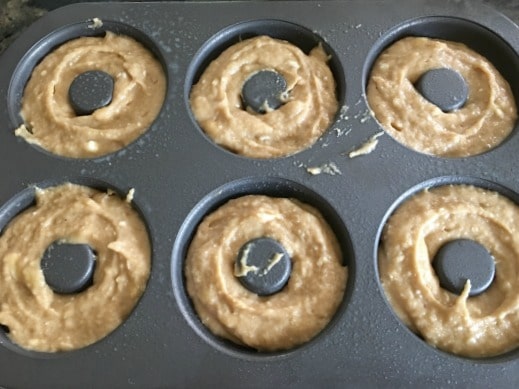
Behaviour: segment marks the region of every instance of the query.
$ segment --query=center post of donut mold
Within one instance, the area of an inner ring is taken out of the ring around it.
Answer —
[[[72,82],[69,88],[68,95],[69,101],[75,112],[78,116],[89,115],[98,109],[109,105],[112,101],[114,88],[114,79],[108,73],[97,70],[80,73]]]
[[[462,75],[456,71],[449,68],[436,68],[426,72],[415,82],[415,87],[422,96],[446,113],[455,111],[463,107],[467,101],[469,92],[468,86]]]
[[[252,240],[244,244],[239,251],[235,264],[234,274],[240,281],[243,286],[252,292],[260,296],[266,296],[274,294],[282,290],[290,278],[291,268],[292,266],[290,256],[284,247],[277,241],[268,237],[261,237]]]
[[[95,266],[96,256],[95,252],[88,244],[76,244],[57,242],[53,242],[46,250],[41,261],[41,267],[46,283],[55,293],[62,294],[68,294],[79,293],[92,285]]]
[[[467,239],[456,239],[446,243],[439,249],[434,258],[433,263],[433,267],[443,288],[455,294],[461,294],[465,289],[467,282],[470,282],[470,287],[469,296],[476,296],[484,292],[490,287],[495,275],[495,262],[494,258],[485,247],[473,240]]]
[[[267,113],[275,110],[282,106],[288,99],[287,83],[284,77],[279,73],[273,70],[265,69],[252,74],[245,82],[242,88],[241,95],[245,108],[261,114]]]

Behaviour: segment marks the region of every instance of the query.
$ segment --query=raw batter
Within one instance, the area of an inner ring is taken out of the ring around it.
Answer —
[[[263,351],[290,349],[313,338],[328,324],[342,300],[347,280],[347,268],[343,266],[342,255],[334,233],[317,210],[296,200],[270,197],[259,195],[249,195],[230,201],[205,218],[199,226],[188,251],[185,266],[187,290],[201,320],[214,334]],[[260,237],[269,237],[281,243],[292,258],[292,272],[288,282],[280,292],[263,298],[247,290],[235,275],[235,261],[241,247],[251,240]]]
[[[25,123],[16,130],[15,134],[55,154],[68,157],[79,158],[97,157],[122,149],[146,131],[159,113],[165,98],[166,80],[162,65],[146,48],[132,38],[107,32],[105,37],[83,37],[67,42],[50,53],[35,68],[26,86],[22,100],[22,108],[21,115]],[[68,100],[69,87],[76,76],[90,70],[100,70],[112,76],[114,80],[114,88],[112,102],[88,115],[77,116]]]
[[[387,297],[398,316],[415,332],[421,335],[432,345],[449,352],[470,357],[486,357],[500,354],[515,348],[519,345],[519,241],[516,236],[519,223],[519,206],[498,193],[470,186],[455,185],[440,187],[424,191],[414,196],[402,204],[389,219],[383,231],[378,260],[380,277]],[[458,296],[440,287],[438,278],[431,264],[436,253],[444,243],[461,238],[471,239],[483,245],[495,259],[496,272],[494,281],[488,289],[478,296],[468,297],[470,285],[466,284],[464,291]]]
[[[510,87],[507,82],[487,59],[460,43],[417,37],[407,37],[398,41],[382,52],[373,67],[367,88],[367,99],[375,117],[386,131],[399,142],[412,149],[423,153],[446,157],[461,157],[479,154],[494,148],[504,140],[514,128],[517,116],[516,104]],[[461,109],[447,114],[423,97],[412,85],[427,71],[436,68],[449,68],[458,72],[465,80],[468,85],[469,93],[467,102]]]
[[[191,92],[190,101],[194,116],[204,131],[218,144],[238,154],[256,158],[269,158],[289,155],[309,147],[326,131],[338,109],[335,88],[335,81],[327,63],[329,58],[320,44],[307,55],[297,47],[285,41],[274,39],[267,36],[260,36],[239,42],[226,50],[208,66]],[[286,103],[279,108],[264,114],[258,114],[244,108],[241,99],[242,87],[249,77],[262,70],[274,70],[286,78],[288,94],[285,98]]]
[[[63,351],[81,348],[99,340],[111,332],[124,321],[136,304],[144,290],[150,273],[150,244],[145,226],[138,215],[125,200],[112,193],[103,193],[87,187],[69,184],[44,189],[36,189],[36,205],[21,213],[9,223],[0,238],[0,324],[9,328],[8,336],[20,346],[28,349],[47,352]],[[46,283],[40,264],[41,259],[47,247],[56,241],[61,242],[88,244],[97,254],[93,285],[82,292],[68,295],[56,294]]]

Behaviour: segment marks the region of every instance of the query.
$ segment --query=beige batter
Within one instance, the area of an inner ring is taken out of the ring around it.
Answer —
[[[468,357],[486,357],[500,354],[519,346],[519,240],[516,235],[519,224],[519,207],[505,197],[494,192],[470,186],[456,185],[439,187],[421,192],[403,203],[390,218],[384,228],[379,253],[379,272],[383,287],[390,302],[398,316],[415,332],[421,335],[432,345],[446,351]],[[458,296],[440,287],[438,279],[431,263],[437,251],[447,242],[461,238],[470,239],[482,244],[495,258],[496,274],[490,288],[478,296],[468,297],[470,283],[466,284],[464,291]]]
[[[493,148],[502,142],[512,131],[517,117],[516,104],[510,86],[489,61],[463,44],[420,37],[409,37],[397,41],[380,55],[373,67],[367,89],[367,99],[375,117],[386,131],[399,142],[410,148],[423,153],[447,157],[461,157],[479,154]],[[445,114],[440,108],[426,100],[412,85],[427,71],[436,68],[450,68],[462,75],[469,87],[468,101],[460,110]]]
[[[16,130],[16,134],[52,153],[67,157],[80,158],[98,157],[119,150],[133,141],[147,130],[158,114],[164,102],[166,87],[166,78],[161,64],[146,48],[132,38],[107,32],[105,37],[84,37],[67,42],[50,53],[35,68],[26,86],[22,100],[22,109],[21,114],[25,124]],[[90,70],[100,70],[112,76],[114,80],[114,89],[112,103],[95,111],[90,115],[77,116],[68,100],[68,90],[76,76]]]
[[[326,326],[342,301],[347,279],[347,268],[342,265],[342,255],[334,233],[317,210],[296,200],[270,197],[259,195],[249,195],[230,201],[205,218],[199,226],[189,248],[185,264],[187,290],[201,320],[214,334],[263,351],[271,351],[289,349],[310,340]],[[281,243],[292,258],[292,271],[289,281],[281,291],[269,296],[261,297],[247,290],[235,275],[235,261],[241,247],[251,240],[260,237],[269,237]]]
[[[129,203],[112,193],[102,193],[90,188],[71,184],[44,189],[36,189],[36,205],[26,210],[11,221],[0,237],[0,324],[8,327],[10,338],[19,345],[28,349],[46,352],[64,351],[81,348],[97,341],[111,332],[123,322],[134,307],[144,290],[150,273],[150,245],[145,225]],[[56,294],[46,283],[40,264],[41,259],[47,247],[56,241],[89,245],[97,253],[93,285],[79,293],[66,295]]]
[[[261,36],[239,42],[226,50],[208,66],[191,92],[190,101],[194,116],[204,131],[218,144],[238,154],[255,158],[269,158],[289,155],[311,146],[326,130],[339,109],[335,91],[335,81],[327,64],[328,58],[320,44],[307,55],[290,43],[265,36]],[[288,96],[284,105],[277,109],[264,114],[258,114],[244,108],[241,99],[242,86],[252,75],[262,70],[273,70],[284,76],[287,83]]]

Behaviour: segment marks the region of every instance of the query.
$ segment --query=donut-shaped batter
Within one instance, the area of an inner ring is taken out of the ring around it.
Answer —
[[[482,153],[495,147],[505,139],[513,129],[517,116],[517,109],[513,94],[508,83],[487,59],[460,43],[420,37],[407,37],[398,41],[382,52],[372,68],[367,88],[367,98],[373,114],[386,132],[399,142],[415,151],[445,157],[464,157]],[[426,72],[438,68],[449,68],[459,73],[468,85],[468,99],[463,107],[452,112],[445,112],[422,96],[414,87],[415,82]]]
[[[347,268],[343,266],[341,251],[334,233],[317,210],[294,199],[274,198],[261,195],[251,195],[231,200],[206,217],[199,226],[189,248],[185,264],[185,271],[187,291],[201,320],[214,334],[228,339],[234,342],[264,351],[289,349],[310,340],[324,328],[333,316],[343,298],[347,277]],[[292,271],[288,282],[282,290],[275,294],[261,297],[251,292],[242,285],[234,273],[234,264],[240,248],[250,240],[263,237],[272,238],[283,245],[292,260]]]
[[[519,346],[519,240],[516,235],[519,224],[519,207],[509,199],[493,191],[465,185],[452,185],[439,187],[418,193],[405,202],[391,215],[383,230],[378,261],[380,279],[387,298],[397,314],[410,329],[419,334],[430,344],[445,351],[468,357],[488,357],[504,353]],[[489,288],[480,295],[469,297],[470,283],[466,283],[463,291],[459,296],[442,288],[431,264],[436,254],[443,244],[458,239],[470,239],[484,246],[495,259],[495,277]]]
[[[242,41],[230,47],[209,65],[191,91],[190,102],[194,116],[205,133],[216,143],[238,154],[255,158],[268,158],[285,156],[297,152],[310,146],[325,132],[337,112],[338,106],[335,89],[335,80],[327,63],[328,57],[320,44],[307,55],[297,47],[288,42],[271,38],[267,36],[260,36]],[[256,73],[263,70],[273,70],[285,78],[288,91],[284,97],[285,104],[275,110],[262,114],[245,109],[241,100],[242,87],[247,80]]]
[[[5,229],[0,237],[0,324],[9,328],[8,336],[14,342],[27,349],[45,352],[65,351],[81,348],[97,341],[111,332],[122,323],[133,309],[144,290],[150,273],[150,246],[145,225],[130,204],[113,193],[103,193],[87,187],[71,184],[65,184],[44,189],[36,189],[36,204],[14,218]],[[87,244],[97,253],[92,285],[82,292],[71,294],[56,294],[46,283],[40,263],[45,250],[55,241],[68,243]]]
[[[98,157],[121,149],[133,141],[147,130],[158,114],[164,102],[166,87],[166,78],[161,64],[143,45],[129,37],[107,32],[105,37],[82,37],[65,43],[48,54],[34,69],[23,93],[21,115],[25,123],[14,133],[56,155],[77,158]],[[76,77],[87,71],[103,71],[114,79],[112,102],[88,115],[77,115],[70,103],[68,97],[69,87]]]

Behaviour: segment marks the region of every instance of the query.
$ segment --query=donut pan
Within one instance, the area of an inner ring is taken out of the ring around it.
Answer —
[[[385,220],[399,203],[422,188],[451,183],[468,183],[496,190],[519,202],[518,161],[519,135],[517,127],[500,146],[481,155],[457,159],[428,156],[405,148],[386,134],[381,134],[373,152],[350,159],[349,154],[382,130],[369,111],[364,92],[371,64],[383,48],[402,36],[421,35],[463,42],[490,59],[508,81],[519,102],[519,30],[515,24],[492,8],[472,2],[419,0],[400,2],[348,1],[109,3],[76,4],[50,12],[27,29],[0,57],[0,178],[0,227],[4,227],[15,215],[34,201],[34,184],[43,187],[69,181],[117,191],[123,195],[134,187],[134,207],[140,212],[148,228],[152,245],[152,271],[146,290],[130,316],[114,332],[98,342],[80,350],[50,354],[27,351],[13,344],[4,332],[0,334],[0,388],[107,387],[330,387],[347,385],[439,387],[454,384],[479,387],[508,387],[519,382],[519,351],[482,359],[463,358],[435,349],[407,329],[394,314],[381,289],[376,265],[378,241]],[[340,240],[349,272],[345,298],[326,330],[305,345],[286,352],[262,353],[215,338],[199,321],[186,294],[181,267],[193,232],[205,214],[232,197],[255,193],[298,198],[320,209]],[[54,47],[74,37],[102,35],[107,30],[130,35],[145,44],[163,63],[168,80],[166,101],[156,121],[146,133],[123,150],[101,158],[73,159],[54,156],[14,136],[14,130],[22,123],[19,114],[22,91],[35,64]],[[233,42],[262,33],[287,40],[308,51],[320,41],[331,56],[330,65],[335,77],[341,110],[327,132],[312,147],[286,158],[254,159],[235,155],[214,144],[197,125],[189,108],[188,93],[208,63]],[[104,24],[94,29],[93,18],[99,18]]]

